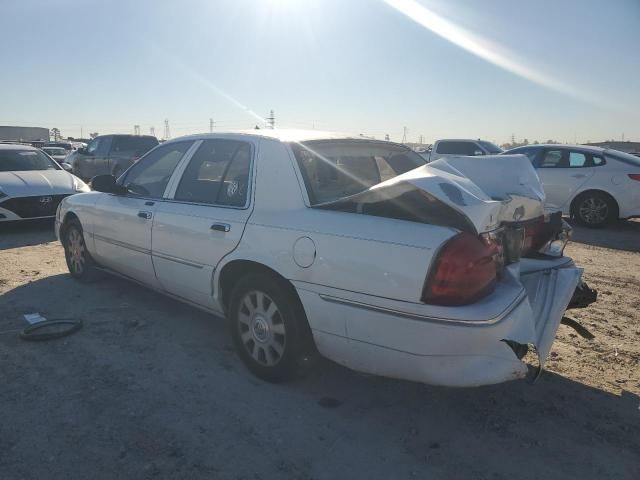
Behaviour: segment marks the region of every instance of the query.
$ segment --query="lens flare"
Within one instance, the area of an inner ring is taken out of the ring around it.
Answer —
[[[582,101],[601,106],[612,107],[606,102],[592,93],[579,90],[573,85],[566,84],[557,79],[541,73],[511,52],[500,46],[480,36],[461,27],[437,14],[420,3],[416,0],[384,0],[386,4],[427,29],[461,48],[505,70],[536,84]]]

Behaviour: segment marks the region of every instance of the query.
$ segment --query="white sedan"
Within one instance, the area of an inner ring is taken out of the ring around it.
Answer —
[[[260,377],[274,382],[291,378],[309,352],[318,351],[327,358],[359,371],[439,385],[470,386],[496,383],[527,376],[528,368],[521,360],[529,345],[536,348],[541,369],[582,272],[562,252],[568,236],[560,215],[544,215],[542,187],[529,161],[522,155],[485,157],[481,164],[471,157],[439,160],[428,165],[416,153],[399,144],[317,132],[265,130],[240,133],[196,135],[168,141],[149,152],[118,179],[106,175],[93,178],[93,192],[65,198],[57,214],[56,232],[63,245],[71,275],[80,280],[90,279],[99,269],[109,271],[226,318],[238,353],[245,364]]]
[[[610,149],[581,145],[551,145],[530,145],[509,150],[506,154],[524,154],[529,158],[536,169],[545,190],[547,204],[550,209],[562,211],[564,215],[570,216],[584,226],[598,228],[619,219],[640,217],[640,159],[630,154]]]
[[[4,222],[54,217],[58,206],[62,198],[80,192],[88,192],[89,188],[83,181],[66,171],[42,151],[34,147],[16,144],[2,144],[0,148],[0,222]]]

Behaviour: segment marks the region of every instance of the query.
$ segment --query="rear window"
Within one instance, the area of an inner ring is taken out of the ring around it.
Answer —
[[[140,156],[158,145],[157,139],[153,137],[141,137],[132,136],[128,137],[114,137],[111,152],[114,153],[128,153]]]
[[[443,154],[448,154],[469,156],[473,156],[476,150],[480,150],[479,149],[475,142],[461,141],[440,141],[436,148],[436,153]]]
[[[383,142],[352,140],[323,140],[292,144],[293,150],[303,177],[312,205],[330,202],[359,193],[377,184],[426,164],[425,160],[420,156],[408,148]]]

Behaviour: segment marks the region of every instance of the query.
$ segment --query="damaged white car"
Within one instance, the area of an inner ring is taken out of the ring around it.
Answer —
[[[110,271],[227,318],[237,351],[246,365],[261,378],[274,381],[290,379],[311,350],[357,371],[439,385],[472,386],[496,383],[527,376],[528,366],[520,360],[530,346],[535,347],[542,368],[564,313],[581,279],[582,270],[562,254],[569,233],[559,215],[544,215],[542,185],[525,156],[497,156],[448,158],[429,163],[403,145],[325,133],[272,130],[184,137],[167,142],[148,153],[118,179],[101,175],[93,180],[94,192],[64,198],[58,212],[56,226],[71,274],[80,280],[89,278],[98,270]]]

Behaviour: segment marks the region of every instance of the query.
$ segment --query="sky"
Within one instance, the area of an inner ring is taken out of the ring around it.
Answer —
[[[215,131],[261,126],[273,108],[278,127],[332,130],[402,140],[406,126],[406,140],[431,142],[439,138],[481,138],[504,144],[512,138],[544,141],[550,139],[571,143],[613,139],[640,140],[640,0],[203,0],[157,1],[145,0],[0,0],[0,125],[59,127],[64,137],[91,133],[133,133],[135,124],[147,135],[153,126],[158,137],[164,136],[164,121],[168,118],[171,137],[209,131],[209,118],[213,118]]]

